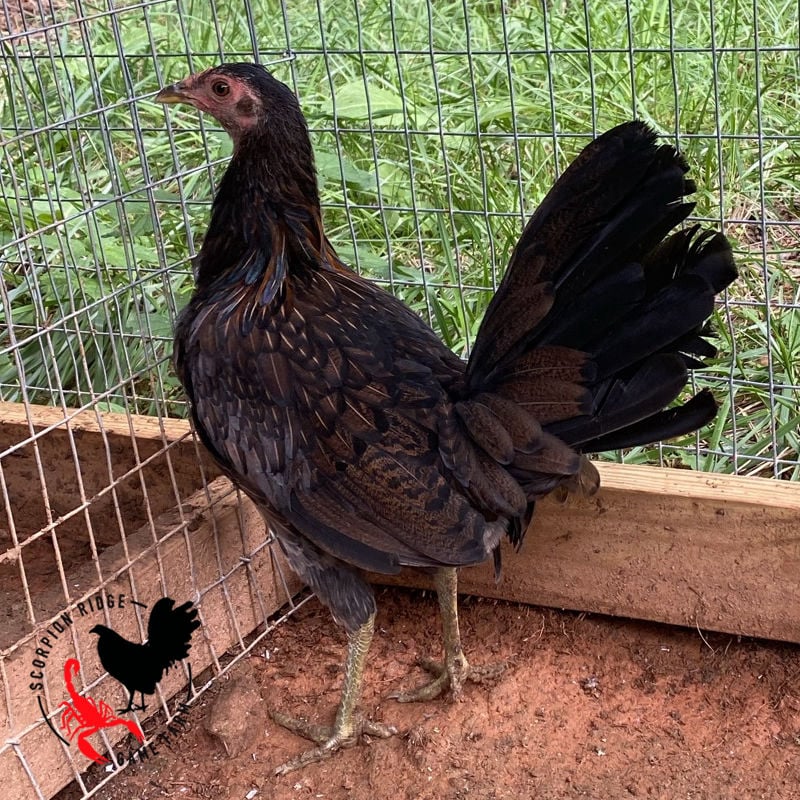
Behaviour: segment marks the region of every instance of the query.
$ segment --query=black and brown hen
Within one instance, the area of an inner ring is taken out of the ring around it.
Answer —
[[[427,699],[482,674],[468,664],[460,644],[456,604],[456,568],[496,556],[503,535],[520,544],[538,498],[559,486],[594,491],[599,478],[584,453],[636,445],[690,432],[711,421],[717,410],[712,396],[705,390],[682,405],[671,405],[685,389],[689,373],[715,352],[706,338],[715,298],[736,276],[729,244],[721,234],[688,228],[669,234],[694,208],[681,198],[693,191],[684,160],[641,122],[620,125],[589,144],[553,187],[526,227],[486,314],[467,365],[448,350],[426,323],[395,298],[342,264],[326,237],[322,223],[313,156],[306,124],[293,93],[260,66],[240,63],[209,69],[163,89],[156,99],[164,103],[187,102],[215,117],[234,140],[234,153],[214,200],[210,226],[195,263],[196,289],[176,328],[175,365],[190,399],[196,431],[225,472],[259,507],[295,571],[307,582],[348,633],[349,644],[342,698],[333,727],[325,730],[277,717],[320,745],[279,768],[284,773],[354,742],[362,732],[388,736],[393,729],[364,720],[355,712],[377,605],[361,570],[393,574],[405,566],[435,570],[444,631],[444,661],[432,683],[397,699]]]

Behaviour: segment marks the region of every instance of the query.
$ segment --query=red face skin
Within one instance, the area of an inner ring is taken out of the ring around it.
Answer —
[[[259,98],[246,82],[220,72],[215,67],[192,75],[181,81],[164,88],[154,97],[155,101],[167,104],[188,103],[217,119],[237,146],[241,136],[255,126],[264,113]]]

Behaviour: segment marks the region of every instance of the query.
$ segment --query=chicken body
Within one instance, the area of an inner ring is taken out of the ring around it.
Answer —
[[[507,525],[499,514],[526,510],[521,492],[519,509],[499,495],[495,504],[478,507],[444,464],[459,447],[474,447],[462,439],[453,393],[464,377],[464,366],[418,318],[375,286],[347,272],[320,270],[291,281],[292,302],[260,307],[251,325],[212,292],[198,292],[178,323],[176,363],[192,399],[199,434],[228,474],[258,505],[276,531],[292,566],[309,584],[349,632],[361,627],[375,610],[372,592],[351,567],[392,574],[404,566],[430,567],[479,563],[493,551]],[[257,306],[257,285],[241,301]]]
[[[311,144],[294,95],[259,66],[237,63],[206,71],[161,91],[157,100],[190,103],[214,115],[234,138],[235,152],[215,198],[210,227],[196,262],[197,290],[176,325],[175,365],[191,401],[195,429],[226,473],[260,508],[291,564],[348,632],[350,642],[343,699],[333,728],[320,734],[294,724],[321,745],[281,768],[286,772],[353,742],[362,729],[383,736],[391,730],[361,721],[354,710],[375,613],[375,596],[360,571],[392,573],[406,566],[435,570],[444,626],[445,662],[432,683],[399,699],[425,699],[480,675],[465,660],[458,635],[455,568],[497,556],[503,535],[520,544],[538,498],[559,486],[594,491],[599,479],[584,453],[648,442],[694,430],[714,417],[717,405],[706,391],[682,406],[667,408],[684,388],[689,372],[715,351],[703,337],[715,297],[736,275],[725,237],[688,230],[666,236],[692,209],[680,199],[691,190],[683,160],[639,122],[620,126],[589,145],[551,191],[525,229],[484,320],[468,365],[451,353],[425,323],[398,300],[342,265],[323,232]]]

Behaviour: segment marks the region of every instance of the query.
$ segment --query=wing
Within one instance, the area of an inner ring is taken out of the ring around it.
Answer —
[[[422,566],[474,563],[485,559],[505,530],[507,517],[523,514],[527,501],[515,480],[468,435],[456,407],[458,386],[463,377],[463,365],[413,312],[374,285],[343,271],[319,270],[293,278],[280,305],[263,306],[241,294],[234,308],[223,292],[217,297],[198,295],[182,317],[177,332],[176,365],[191,398],[197,431],[234,481],[259,503],[325,551],[358,567],[389,573],[403,565]]]

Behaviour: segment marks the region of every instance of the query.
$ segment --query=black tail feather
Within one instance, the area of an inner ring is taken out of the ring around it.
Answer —
[[[481,327],[467,370],[468,392],[492,392],[518,403],[536,416],[537,403],[525,402],[527,398],[547,398],[547,419],[539,418],[544,430],[582,453],[640,445],[690,432],[714,419],[717,404],[705,390],[677,408],[669,407],[684,391],[690,371],[704,366],[703,359],[715,356],[715,349],[705,338],[713,333],[708,323],[716,297],[737,277],[730,246],[722,234],[693,227],[669,234],[694,208],[682,198],[694,190],[684,159],[669,145],[656,145],[654,132],[637,122],[618,126],[591,143],[561,177],[528,223]],[[559,375],[564,397],[553,383],[546,394],[537,383],[548,379],[546,372],[529,369],[541,348],[567,349],[581,356],[566,359]],[[538,491],[553,473],[533,455],[515,459],[514,472],[525,488],[525,474],[530,474]]]
[[[576,417],[546,426],[546,430],[582,452],[593,452],[587,443],[611,433],[620,431],[661,411],[683,390],[687,379],[687,371],[681,356],[671,353],[660,353],[645,360],[632,371],[623,375],[617,375],[592,387],[595,397],[593,410],[585,416]]]
[[[583,452],[601,452],[645,445],[684,435],[701,428],[711,422],[717,414],[718,406],[711,392],[705,388],[681,406],[666,409],[618,431],[590,440],[581,445],[579,449]]]

